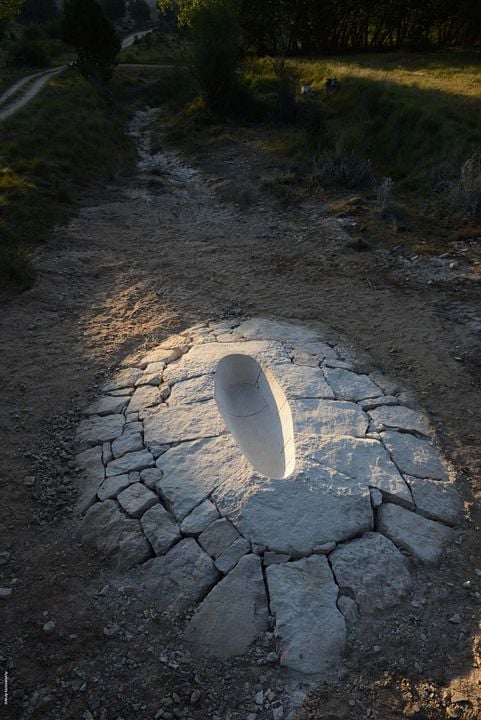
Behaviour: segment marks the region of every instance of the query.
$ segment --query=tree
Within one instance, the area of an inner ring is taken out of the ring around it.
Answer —
[[[144,25],[150,22],[151,18],[150,8],[149,7],[145,0],[131,0],[129,6],[129,10],[131,19],[139,26]]]
[[[93,80],[107,81],[111,77],[117,56],[121,47],[120,41],[112,25],[105,17],[101,8],[95,0],[65,0],[62,22],[62,37],[65,43],[74,47],[77,52],[80,72],[86,77]]]
[[[24,24],[37,23],[44,23],[56,19],[59,15],[59,11],[56,0],[25,0],[19,15],[19,21]]]
[[[8,20],[19,13],[22,6],[24,0],[1,0],[0,5],[0,20]]]
[[[125,0],[99,0],[99,3],[106,17],[112,22],[119,22],[125,17],[126,13],[126,4]]]

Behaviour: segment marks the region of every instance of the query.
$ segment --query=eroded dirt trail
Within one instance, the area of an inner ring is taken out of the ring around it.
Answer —
[[[5,641],[0,653],[11,675],[9,711],[12,717],[79,718],[88,708],[95,718],[153,718],[162,698],[175,690],[187,696],[198,685],[204,695],[203,706],[189,705],[184,717],[220,717],[245,718],[248,704],[236,690],[248,681],[252,697],[260,669],[243,662],[226,666],[190,667],[161,649],[175,630],[120,592],[108,598],[102,595],[102,577],[97,560],[85,554],[75,541],[75,522],[67,512],[73,503],[70,480],[66,475],[78,413],[97,393],[102,377],[127,357],[200,320],[256,315],[303,321],[320,320],[343,334],[354,346],[369,353],[381,370],[407,384],[430,414],[448,453],[460,471],[459,487],[468,503],[475,503],[463,546],[454,551],[438,578],[434,570],[431,602],[413,619],[405,617],[397,638],[383,643],[383,654],[373,656],[364,637],[351,657],[353,706],[331,692],[313,701],[311,718],[335,708],[337,717],[364,718],[368,706],[384,720],[400,717],[409,703],[425,708],[425,718],[445,718],[444,690],[455,682],[472,700],[460,705],[460,717],[474,718],[480,686],[479,623],[481,583],[480,540],[471,529],[479,525],[481,398],[479,355],[479,292],[473,283],[408,281],[405,270],[387,255],[355,252],[338,220],[324,216],[320,203],[314,202],[282,210],[256,188],[269,169],[256,153],[255,141],[219,147],[197,168],[190,168],[169,150],[151,156],[147,132],[153,112],[137,114],[132,130],[141,147],[138,173],[128,183],[106,189],[98,202],[82,210],[68,227],[59,229],[52,244],[37,254],[38,281],[32,289],[3,307],[0,322],[1,355],[0,386],[2,551],[8,552],[0,584],[15,588],[11,600],[0,600],[6,619]],[[220,200],[222,187],[239,178],[257,197],[246,209]],[[52,617],[57,631],[48,637],[41,626]],[[463,624],[451,625],[447,619],[459,611]],[[362,671],[371,679],[361,683]]]

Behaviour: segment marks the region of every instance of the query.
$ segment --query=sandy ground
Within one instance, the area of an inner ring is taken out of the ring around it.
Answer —
[[[133,129],[141,145],[141,166],[135,177],[95,192],[95,200],[67,227],[59,228],[51,244],[37,253],[38,280],[31,290],[3,305],[0,320],[1,531],[0,586],[15,588],[12,598],[0,600],[3,639],[0,654],[10,682],[5,717],[48,718],[153,719],[161,706],[165,717],[243,719],[256,710],[259,718],[272,718],[272,711],[253,704],[255,690],[270,687],[282,698],[288,683],[279,669],[259,668],[251,658],[222,665],[195,663],[176,654],[176,629],[127,594],[119,580],[118,591],[105,591],[105,572],[98,559],[85,553],[75,539],[76,521],[69,509],[73,502],[71,453],[79,412],[98,392],[102,379],[127,357],[201,320],[257,315],[308,322],[320,320],[340,332],[374,364],[412,390],[431,417],[446,452],[459,471],[458,485],[469,511],[461,543],[452,549],[440,569],[422,570],[427,592],[418,605],[374,619],[352,642],[346,677],[339,686],[315,691],[299,718],[475,718],[480,716],[481,676],[481,539],[480,359],[481,315],[478,281],[463,270],[440,273],[427,263],[419,270],[389,254],[355,251],[337,219],[324,215],[321,199],[282,209],[263,189],[265,177],[275,171],[257,153],[257,137],[247,131],[243,140],[210,147],[188,167],[168,150],[150,159],[145,140],[150,114],[139,116]],[[223,200],[231,188],[249,191],[254,200],[239,205]],[[50,636],[41,629],[49,619],[57,625]],[[190,702],[193,687],[200,688],[200,701]],[[461,615],[459,625],[448,621],[454,613]]]

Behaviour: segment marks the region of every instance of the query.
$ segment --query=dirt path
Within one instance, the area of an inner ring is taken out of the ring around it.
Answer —
[[[65,70],[67,66],[63,65],[44,72],[34,74],[23,78],[8,89],[4,94],[0,96],[0,121],[5,120],[27,104],[38,95],[48,82],[51,79]]]
[[[176,628],[131,596],[121,581],[105,595],[101,566],[76,543],[70,463],[74,430],[81,409],[98,393],[102,377],[128,356],[198,321],[233,316],[265,315],[307,322],[319,319],[345,335],[353,345],[368,352],[379,368],[406,384],[416,394],[437,427],[447,452],[459,470],[459,488],[472,509],[462,546],[455,548],[440,570],[429,571],[429,605],[381,618],[354,645],[346,685],[315,695],[305,718],[475,718],[481,682],[479,616],[481,593],[480,539],[472,529],[480,525],[481,473],[480,429],[480,312],[478,284],[458,276],[441,282],[426,268],[420,277],[389,255],[356,252],[338,221],[324,216],[319,202],[281,209],[262,191],[262,179],[272,171],[259,157],[255,133],[246,133],[243,141],[212,148],[193,170],[168,151],[150,157],[145,134],[152,114],[138,115],[133,130],[141,146],[140,169],[128,184],[108,188],[67,227],[59,229],[52,244],[37,254],[38,281],[33,288],[4,307],[1,316],[0,425],[3,442],[0,460],[2,530],[0,536],[1,586],[15,588],[11,599],[0,599],[5,637],[0,652],[11,682],[7,718],[151,718],[163,707],[162,717],[228,718],[243,720],[253,711],[260,720],[273,714],[256,706],[253,697],[260,687],[282,696],[286,680],[280,672],[241,660],[222,666],[191,663],[175,646]],[[234,183],[250,190],[256,200],[244,209],[219,198]],[[464,693],[467,701],[451,702],[453,690]],[[41,629],[49,619],[57,625],[52,635]],[[200,689],[202,700],[191,703],[193,689]],[[455,612],[462,616],[460,625],[448,622]],[[371,652],[374,644],[382,646],[381,654]]]

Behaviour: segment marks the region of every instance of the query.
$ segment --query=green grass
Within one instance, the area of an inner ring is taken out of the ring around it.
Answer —
[[[120,54],[118,59],[120,63],[137,64],[186,64],[187,48],[185,41],[177,36],[159,34],[154,32],[143,37],[136,41],[128,48],[123,49]]]
[[[53,79],[45,90],[31,103],[0,125],[0,276],[3,285],[10,282],[22,288],[32,283],[33,271],[29,259],[31,248],[48,240],[55,224],[66,220],[75,210],[78,200],[87,190],[91,191],[100,180],[113,180],[117,174],[130,168],[135,157],[135,146],[126,133],[127,114],[111,95],[103,94],[73,72]]]
[[[394,182],[394,190],[411,202],[423,201],[428,210],[439,214],[465,211],[461,206],[465,200],[460,183],[463,164],[481,150],[481,56],[467,53],[419,54],[394,53],[313,60],[304,59],[288,61],[288,67],[297,78],[297,86],[310,85],[318,94],[314,97],[298,97],[298,123],[286,133],[286,146],[297,160],[312,159],[322,163],[322,158],[351,157],[365,163],[370,162],[375,178],[390,177]],[[247,69],[247,78],[254,92],[263,95],[276,94],[276,79],[270,60],[263,59],[252,62]],[[342,84],[342,92],[328,97],[324,90],[325,78],[335,76]]]

